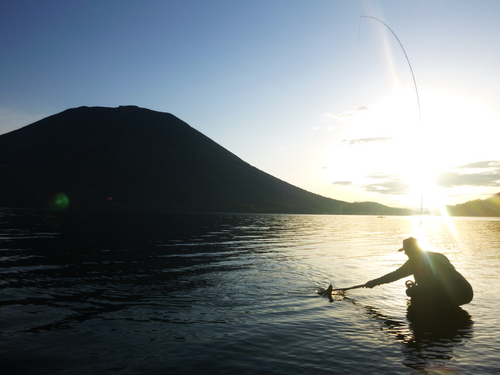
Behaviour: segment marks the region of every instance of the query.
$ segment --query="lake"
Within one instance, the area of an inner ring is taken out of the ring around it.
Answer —
[[[426,217],[422,218],[331,215],[272,215],[67,212],[0,210],[0,367],[5,374],[257,374],[443,374],[496,374],[500,372],[498,361],[500,290],[500,219]],[[462,306],[460,323],[422,329],[407,318],[406,279],[374,288],[351,290],[331,301],[315,292],[331,284],[338,288],[362,284],[399,267],[408,258],[398,250],[404,237],[417,236],[425,249],[444,253],[473,286],[476,296],[470,304]]]

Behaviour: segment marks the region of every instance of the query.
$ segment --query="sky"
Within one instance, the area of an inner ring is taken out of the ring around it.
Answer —
[[[78,1],[0,0],[0,135],[72,107],[133,105],[173,114],[248,163],[280,179],[314,193],[350,202],[372,201],[395,207],[420,207],[422,198],[426,209],[487,198],[500,191],[500,48],[500,0],[466,0],[365,1],[349,0],[246,0]]]

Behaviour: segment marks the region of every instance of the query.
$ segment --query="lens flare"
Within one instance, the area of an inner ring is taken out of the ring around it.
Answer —
[[[56,210],[66,210],[69,205],[69,199],[67,195],[63,193],[57,193],[52,199],[51,203],[51,207]]]

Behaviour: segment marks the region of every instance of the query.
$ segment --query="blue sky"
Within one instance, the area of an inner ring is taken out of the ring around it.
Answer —
[[[484,199],[500,191],[500,157],[497,145],[500,134],[500,30],[498,1],[355,1],[232,0],[228,1],[12,1],[0,0],[0,135],[71,107],[132,105],[172,113],[252,165],[294,185],[325,196],[348,201],[374,201],[395,206],[419,206],[422,189],[426,206],[458,203],[478,198]],[[391,27],[405,48],[416,79],[420,101],[420,113],[411,72],[400,45],[384,25],[362,15],[377,17]]]

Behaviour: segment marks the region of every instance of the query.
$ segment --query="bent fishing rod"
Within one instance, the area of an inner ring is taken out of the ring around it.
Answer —
[[[387,28],[392,34],[395,38],[401,48],[403,52],[410,70],[414,86],[416,97],[418,109],[419,119],[419,125],[422,130],[422,119],[420,101],[418,89],[416,79],[409,58],[403,45],[398,37],[394,31],[384,22],[378,18],[371,16],[364,15],[360,16],[358,32],[358,41],[359,43],[359,38],[361,26],[361,22],[362,18],[372,19],[379,22]],[[422,185],[422,190],[420,200],[420,226],[422,226],[423,207],[424,197],[424,188]]]

